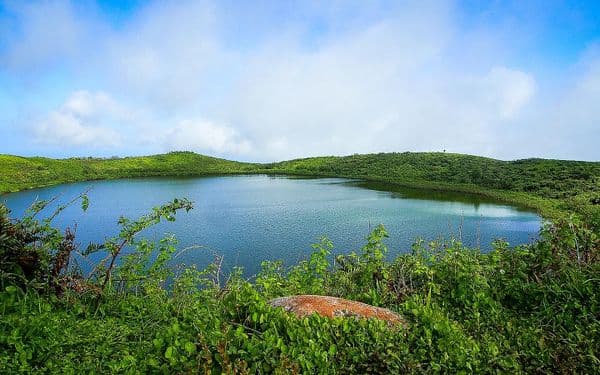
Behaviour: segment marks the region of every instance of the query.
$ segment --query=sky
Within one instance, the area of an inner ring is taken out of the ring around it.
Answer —
[[[146,155],[181,150],[244,161],[272,161],[311,156],[380,152],[442,151],[472,154],[507,160],[534,157],[600,161],[600,1],[352,1],[231,1],[91,1],[42,1],[0,0],[0,153],[49,157]]]

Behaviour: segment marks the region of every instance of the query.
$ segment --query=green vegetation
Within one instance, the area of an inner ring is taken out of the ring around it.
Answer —
[[[121,232],[101,244],[88,247],[83,253],[103,252],[107,257],[88,277],[70,262],[78,253],[73,231],[62,232],[51,227],[53,213],[39,221],[36,216],[48,202],[37,202],[22,220],[9,219],[8,210],[0,205],[0,365],[4,373],[275,373],[532,373],[597,373],[600,366],[600,238],[579,220],[560,221],[543,229],[540,242],[511,249],[504,242],[496,242],[488,255],[464,247],[458,242],[415,242],[411,252],[386,262],[385,229],[377,226],[359,252],[329,260],[333,245],[326,239],[315,245],[311,257],[286,270],[278,261],[266,261],[254,280],[245,280],[239,270],[224,278],[218,261],[203,271],[191,268],[175,272],[169,261],[176,248],[176,239],[168,237],[157,243],[138,238],[140,231],[161,220],[174,220],[177,211],[191,209],[191,202],[179,198],[136,220],[120,218]],[[292,294],[325,294],[357,300],[395,310],[407,319],[408,327],[392,327],[380,321],[312,316],[300,319],[267,305],[270,298]],[[83,209],[87,208],[87,197],[81,196]]]
[[[268,165],[267,168],[285,171],[293,171],[304,174],[321,174],[354,177],[365,177],[395,182],[433,182],[447,184],[464,184],[499,190],[507,190],[534,193],[545,198],[566,198],[583,191],[597,190],[600,173],[600,163],[556,160],[530,159],[506,162],[488,158],[467,155],[446,153],[407,153],[387,153],[349,156],[345,157],[320,157],[294,160]]]
[[[167,154],[150,156],[102,159],[96,158],[86,158],[54,159],[35,157],[28,158],[6,155],[0,155],[0,192],[9,192],[44,186],[69,182],[106,179],[159,176],[197,176],[238,173],[248,173],[256,170],[257,165],[253,164],[236,162],[200,155],[189,152],[174,152]]]
[[[0,156],[0,191],[10,191],[62,182],[104,178],[175,175],[189,176],[231,173],[262,173],[351,177],[415,187],[476,193],[536,208],[553,220],[542,229],[539,242],[510,249],[505,242],[494,242],[492,251],[485,254],[454,241],[416,242],[409,253],[386,261],[385,229],[379,225],[368,238],[365,246],[353,254],[331,258],[337,252],[326,238],[314,246],[311,257],[286,270],[279,261],[264,261],[261,273],[247,281],[240,270],[222,276],[219,261],[203,270],[173,268],[172,257],[178,244],[170,236],[157,243],[139,237],[139,232],[161,220],[173,220],[178,211],[191,209],[191,201],[177,199],[136,220],[119,219],[122,230],[104,243],[79,250],[73,231],[54,229],[51,221],[63,208],[42,218],[48,202],[35,202],[26,217],[14,220],[6,208],[0,205],[0,366],[6,373],[276,373],[600,373],[600,163],[592,163],[536,159],[508,162],[463,155],[435,153],[377,154],[303,159],[271,164],[244,164],[187,153],[172,153],[148,157],[109,160],[89,159],[57,160]],[[357,300],[398,311],[408,322],[408,327],[391,327],[380,321],[311,316],[301,320],[268,305],[269,299],[290,294],[324,294]],[[73,261],[92,254],[106,257],[90,274],[84,274]],[[87,208],[87,196],[80,196],[83,210]]]

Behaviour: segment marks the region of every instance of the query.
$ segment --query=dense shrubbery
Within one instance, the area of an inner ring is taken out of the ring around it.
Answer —
[[[106,251],[107,259],[87,278],[68,262],[79,253],[71,231],[63,233],[51,227],[51,220],[35,219],[44,204],[39,202],[24,220],[9,219],[6,208],[0,208],[0,366],[5,372],[110,373],[118,372],[199,373],[293,373],[532,372],[597,373],[600,366],[600,242],[598,234],[574,216],[545,227],[538,243],[510,249],[505,242],[497,241],[488,255],[464,247],[458,242],[416,242],[410,253],[386,261],[385,228],[377,226],[359,252],[332,258],[333,246],[326,238],[316,245],[310,258],[286,270],[279,262],[264,262],[261,273],[251,280],[244,279],[240,270],[222,276],[218,263],[200,271],[193,268],[176,271],[169,261],[177,242],[169,237],[157,244],[136,238],[142,229],[162,219],[172,220],[177,210],[191,208],[187,200],[176,200],[135,221],[121,219],[122,232],[102,245],[88,247],[88,251]],[[408,320],[408,327],[389,327],[379,320],[331,319],[315,316],[299,319],[268,305],[269,298],[299,293],[335,295],[397,310]]]

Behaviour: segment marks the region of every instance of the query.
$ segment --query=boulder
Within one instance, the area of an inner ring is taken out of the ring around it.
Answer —
[[[337,317],[373,318],[383,320],[394,325],[399,324],[406,325],[405,320],[398,314],[388,309],[377,307],[360,302],[330,296],[308,295],[298,295],[292,296],[276,298],[269,301],[270,305],[274,307],[281,307],[299,317],[304,317],[315,313],[319,315],[332,318]]]

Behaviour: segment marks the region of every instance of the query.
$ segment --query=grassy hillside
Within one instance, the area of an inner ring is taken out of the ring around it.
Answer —
[[[37,157],[30,158],[7,155],[0,155],[0,192],[7,192],[68,182],[89,180],[134,177],[165,176],[198,176],[214,174],[247,173],[257,169],[256,165],[225,160],[188,152],[173,152],[168,154],[148,156],[109,159],[89,158],[53,159]]]

